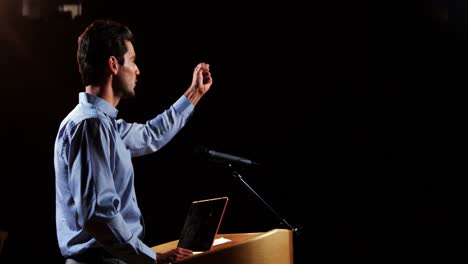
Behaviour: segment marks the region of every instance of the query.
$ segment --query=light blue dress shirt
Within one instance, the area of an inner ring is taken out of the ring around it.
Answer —
[[[54,157],[56,188],[56,225],[58,242],[62,255],[66,257],[76,255],[88,248],[103,246],[110,252],[127,262],[146,263],[153,263],[156,258],[155,252],[141,241],[144,229],[142,215],[138,206],[134,185],[134,172],[131,158],[151,153],[160,149],[166,144],[182,129],[193,112],[194,108],[190,101],[184,96],[179,99],[167,110],[145,124],[129,123],[116,118],[118,110],[101,98],[82,92],[79,96],[79,103],[61,123],[55,142]]]

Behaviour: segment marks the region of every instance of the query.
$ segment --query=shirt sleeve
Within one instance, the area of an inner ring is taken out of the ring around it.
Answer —
[[[72,195],[77,208],[78,223],[90,234],[107,250],[128,263],[153,263],[157,254],[147,246],[135,235],[128,228],[120,212],[120,199],[114,188],[113,169],[115,138],[110,127],[97,118],[90,118],[79,123],[71,136],[70,153],[69,159],[70,163],[70,183]]]
[[[181,96],[174,104],[162,113],[158,115],[144,124],[134,123],[127,123],[121,119],[117,120],[117,128],[124,143],[131,152],[132,157],[140,156],[154,152],[160,149],[164,146],[183,128],[193,112],[194,108],[193,104],[185,96]]]

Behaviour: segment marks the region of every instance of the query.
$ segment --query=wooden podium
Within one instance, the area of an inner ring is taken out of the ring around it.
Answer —
[[[224,238],[232,241],[215,246],[211,250],[195,254],[191,257],[178,261],[175,263],[186,264],[293,264],[293,240],[292,231],[287,229],[274,229],[267,232],[249,233],[219,234],[215,238]],[[165,252],[177,247],[178,240],[174,240],[151,248],[156,252]]]

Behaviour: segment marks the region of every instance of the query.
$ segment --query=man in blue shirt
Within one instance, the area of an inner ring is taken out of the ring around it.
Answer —
[[[116,118],[118,111],[116,107],[121,99],[134,96],[137,79],[140,72],[135,62],[135,53],[132,33],[126,26],[114,21],[98,20],[90,24],[80,36],[78,40],[77,60],[85,91],[79,94],[79,103],[61,122],[55,143],[54,158],[56,185],[56,224],[59,247],[67,263],[124,263],[150,263],[161,264],[168,263],[193,255],[189,249],[177,248],[163,253],[155,252],[141,241],[143,233],[142,215],[137,202],[134,186],[134,173],[131,158],[155,152],[169,142],[184,126],[191,115],[195,106],[212,85],[212,80],[208,64],[200,63],[194,69],[191,85],[175,103],[162,113],[143,124],[129,123]]]

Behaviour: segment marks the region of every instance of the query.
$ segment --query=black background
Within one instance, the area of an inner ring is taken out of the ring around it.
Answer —
[[[463,222],[458,209],[465,188],[456,181],[467,175],[455,169],[462,161],[466,92],[464,75],[466,54],[463,50],[466,39],[463,21],[455,19],[458,27],[449,30],[446,9],[438,1],[404,4],[397,1],[383,1],[372,5],[331,1],[303,5],[292,3],[193,2],[167,4],[131,1],[83,1],[83,16],[74,19],[54,11],[59,1],[43,1],[41,18],[20,17],[19,4],[2,4],[11,11],[3,11],[0,25],[1,121],[0,135],[3,143],[2,173],[0,179],[0,227],[10,232],[0,262],[19,263],[38,259],[53,263],[64,263],[56,243],[54,198],[53,144],[60,120],[76,105],[81,87],[75,57],[77,36],[94,18],[113,18],[128,25],[136,35],[137,62],[141,72],[135,97],[119,103],[119,116],[130,122],[143,122],[169,107],[190,84],[193,69],[201,60],[210,64],[214,83],[211,90],[200,102],[190,122],[171,142],[157,153],[134,159],[137,196],[146,221],[145,242],[151,246],[177,239],[190,201],[226,195],[231,198],[219,233],[262,232],[285,226],[221,164],[206,162],[193,155],[193,149],[199,145],[260,162],[260,167],[240,169],[243,179],[292,226],[303,228],[294,241],[295,263],[332,262],[336,260],[430,255],[461,247],[463,241],[457,225]],[[449,83],[448,54],[454,54],[451,71],[452,75]]]

